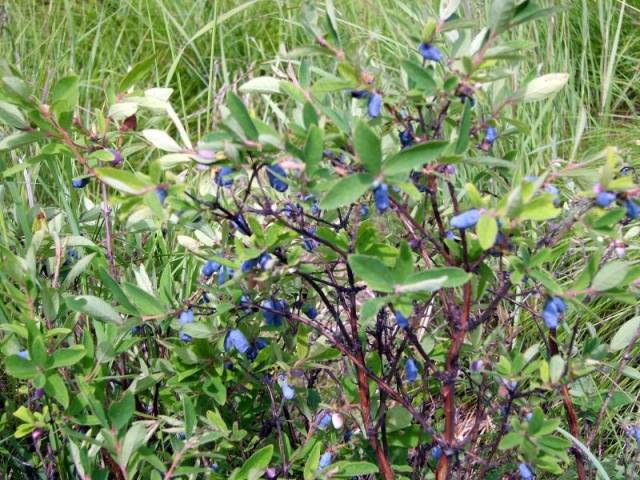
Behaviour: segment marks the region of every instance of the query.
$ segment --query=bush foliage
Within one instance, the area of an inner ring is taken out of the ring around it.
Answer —
[[[640,337],[640,316],[628,318],[610,339],[595,329],[593,305],[605,298],[621,306],[638,304],[640,266],[625,254],[637,248],[640,189],[623,151],[612,146],[589,155],[577,151],[585,120],[578,119],[576,148],[564,158],[549,158],[545,171],[520,172],[511,162],[530,127],[517,117],[519,104],[550,101],[567,82],[568,74],[533,71],[515,85],[512,74],[533,44],[518,37],[519,26],[557,16],[559,7],[542,8],[532,1],[493,0],[484,28],[460,13],[459,1],[441,1],[439,14],[411,27],[414,43],[393,73],[381,72],[364,48],[339,29],[332,1],[321,10],[305,3],[298,13],[309,34],[309,47],[285,52],[287,70],[265,71],[241,85],[228,85],[214,96],[219,105],[211,132],[196,140],[188,132],[167,88],[146,88],[153,59],[135,65],[117,81],[110,78],[103,109],[81,110],[82,80],[71,74],[41,93],[8,63],[1,64],[0,117],[5,132],[0,140],[5,195],[12,197],[13,208],[0,223],[4,306],[0,310],[0,331],[4,412],[0,418],[6,474],[45,478],[386,478],[634,478],[640,427],[632,418],[617,427],[629,444],[621,458],[604,458],[597,452],[610,440],[600,427],[610,412],[631,401],[613,387],[599,388],[592,377],[604,370],[617,383],[623,377],[640,380],[631,360]],[[49,170],[52,184],[30,184],[30,171]]]

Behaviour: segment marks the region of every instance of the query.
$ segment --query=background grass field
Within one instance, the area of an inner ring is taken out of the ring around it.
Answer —
[[[6,0],[0,3],[0,53],[43,90],[43,96],[52,82],[70,72],[76,72],[83,81],[86,114],[103,105],[110,89],[132,65],[151,57],[155,60],[147,86],[169,86],[175,89],[173,101],[193,139],[209,130],[216,117],[218,95],[224,87],[282,66],[282,52],[310,43],[300,23],[299,0]],[[552,20],[529,24],[514,35],[534,41],[538,45],[527,54],[528,64],[519,72],[522,76],[539,66],[545,72],[570,72],[570,86],[563,90],[555,103],[519,107],[519,118],[531,127],[530,134],[510,144],[516,150],[515,165],[521,171],[542,171],[553,158],[584,155],[610,144],[620,147],[629,163],[640,168],[640,81],[640,0],[564,0],[567,10]],[[414,46],[404,25],[421,23],[436,2],[396,0],[336,0],[340,27],[365,48],[377,68],[388,75],[397,74],[399,56]],[[17,229],[28,194],[21,176],[0,186],[0,201],[9,213],[0,223],[3,242],[10,242],[11,231]],[[51,168],[33,170],[31,181],[38,196],[48,196],[48,204],[68,205],[62,185],[68,185],[74,172]],[[597,305],[600,320],[593,325],[607,337],[628,317],[632,306],[621,309],[602,299]],[[622,418],[635,411],[640,394],[640,382],[629,379],[621,386],[632,401],[617,413]],[[624,445],[623,437],[615,444],[596,446],[598,457],[615,456]],[[485,2],[463,0],[463,9],[470,17],[478,17],[485,7]],[[572,275],[571,265],[558,265],[559,276]],[[574,144],[583,122],[586,127],[579,145]],[[605,373],[598,388],[607,389],[609,380]],[[605,427],[614,427],[619,418],[610,418]],[[573,245],[577,256],[583,254],[579,245]],[[629,251],[628,255],[637,259],[638,252]]]

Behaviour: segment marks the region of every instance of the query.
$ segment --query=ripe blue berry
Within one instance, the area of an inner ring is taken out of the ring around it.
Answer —
[[[333,458],[333,454],[330,452],[326,452],[324,453],[323,453],[318,464],[317,470],[319,471],[323,470],[329,466],[331,465]]]
[[[625,200],[624,205],[626,209],[626,216],[630,219],[632,220],[640,216],[640,205],[633,200],[629,199]]]
[[[194,322],[194,315],[193,310],[189,309],[180,313],[179,320],[179,324],[184,325],[189,324]]]
[[[26,350],[22,350],[18,352],[17,353],[16,355],[24,359],[27,359],[27,361],[30,357],[29,352]]]
[[[278,164],[273,164],[268,166],[267,167],[267,176],[270,184],[272,188],[279,192],[283,192],[288,189],[288,185],[286,181],[286,173],[284,169]]]
[[[295,396],[295,390],[291,387],[289,385],[286,377],[282,374],[278,376],[278,384],[280,385],[283,395],[283,397],[287,400],[292,400]]]
[[[524,463],[520,463],[518,466],[518,471],[521,479],[524,480],[532,480],[534,479],[534,475],[532,470],[530,466]]]
[[[160,203],[160,204],[164,204],[165,201],[168,195],[167,190],[167,189],[161,186],[157,186],[155,190],[156,197],[157,197]]]
[[[241,214],[236,214],[231,220],[232,226],[242,233],[246,235],[251,235],[251,231],[243,215]]]
[[[616,199],[616,194],[608,191],[604,191],[597,194],[595,201],[597,205],[603,208],[606,208],[613,203]]]
[[[265,338],[259,337],[255,339],[254,344],[254,345],[258,351],[259,351],[267,347],[268,346],[268,342]]]
[[[371,118],[377,118],[381,113],[383,100],[381,94],[375,92],[370,95],[368,103],[368,113]]]
[[[442,54],[440,50],[435,46],[431,44],[427,43],[421,43],[418,48],[419,52],[424,60],[438,62],[442,60]]]
[[[412,358],[407,358],[405,365],[405,374],[408,382],[412,383],[416,381],[418,377],[418,369],[414,359]]]
[[[183,331],[182,330],[179,334],[179,339],[183,342],[187,343],[191,342],[192,338],[191,336]]]
[[[216,185],[225,187],[229,187],[233,185],[233,179],[228,176],[233,172],[232,168],[228,167],[221,167],[216,173],[214,179]]]
[[[223,284],[233,277],[235,273],[233,269],[229,267],[223,266],[221,266],[218,272],[217,282],[218,286]]]
[[[490,144],[491,146],[497,139],[497,131],[495,127],[489,127],[488,126],[485,132],[485,137],[484,141]]]
[[[431,453],[432,457],[436,460],[438,460],[441,458],[442,454],[442,450],[440,446],[436,445],[431,449]]]
[[[246,337],[241,330],[237,329],[233,329],[228,331],[224,340],[224,348],[227,353],[234,349],[241,353],[245,353],[250,349],[250,345]]]
[[[258,258],[257,261],[258,265],[261,269],[265,271],[271,269],[275,263],[275,260],[273,256],[267,252],[263,252]]]
[[[396,322],[399,328],[407,330],[409,326],[409,324],[408,320],[400,311],[396,310],[395,313]]]
[[[284,300],[268,299],[262,302],[263,309],[262,314],[266,324],[270,326],[274,326],[278,327],[282,325],[282,318],[287,314],[288,306]]]
[[[312,202],[311,209],[311,214],[316,217],[320,215],[319,201],[315,200]]]
[[[413,128],[410,123],[405,129],[399,132],[399,138],[402,149],[407,148],[413,145],[414,138],[413,137]]]
[[[374,189],[374,201],[377,209],[379,213],[383,213],[385,211],[389,208],[389,203],[388,186],[383,183]]]
[[[557,297],[549,297],[545,302],[543,309],[542,315],[545,325],[550,329],[554,329],[558,327],[561,317],[566,310],[566,306],[564,302],[561,298]]]
[[[313,305],[309,304],[306,304],[303,308],[302,310],[304,314],[313,320],[317,317],[318,313],[316,309]]]
[[[323,412],[319,417],[318,422],[318,428],[321,430],[325,430],[331,423],[331,414],[327,412]]]
[[[247,273],[254,269],[258,264],[258,258],[255,258],[244,261],[241,265],[241,270],[243,273]]]
[[[203,276],[207,278],[211,277],[212,275],[220,270],[221,266],[218,262],[211,260],[210,260],[206,262],[201,271]]]
[[[364,204],[361,204],[360,207],[360,215],[363,219],[364,218],[368,217],[370,212],[369,209],[368,205]]]
[[[250,313],[252,312],[251,299],[246,295],[242,295],[239,300],[239,305],[243,310],[246,313]]]
[[[350,94],[352,98],[360,99],[369,97],[370,93],[366,90],[350,90]]]
[[[88,185],[90,181],[90,177],[81,177],[72,180],[72,187],[78,189],[84,188]]]
[[[450,223],[453,228],[462,229],[466,229],[474,226],[479,220],[481,215],[479,210],[475,209],[472,209],[467,211],[453,217]]]

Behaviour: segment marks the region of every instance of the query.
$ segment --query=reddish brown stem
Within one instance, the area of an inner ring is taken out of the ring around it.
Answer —
[[[578,439],[580,438],[580,431],[576,412],[567,387],[564,383],[560,389],[571,434]],[[582,457],[580,453],[576,448],[573,452],[576,459],[576,469],[579,480],[586,480],[586,475]],[[558,348],[556,334],[556,330],[552,329],[549,335],[549,348],[551,356],[558,354]]]

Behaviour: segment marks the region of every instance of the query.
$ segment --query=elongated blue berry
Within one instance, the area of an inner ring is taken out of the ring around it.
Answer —
[[[497,131],[495,127],[490,126],[486,128],[485,134],[485,138],[484,140],[491,145],[497,140]]]
[[[275,259],[272,255],[267,252],[263,252],[258,258],[258,265],[261,269],[265,271],[271,269],[275,263]]]
[[[290,387],[285,377],[284,381],[279,381],[283,396],[286,400],[292,400],[295,396],[295,391],[291,386]]]
[[[315,200],[312,202],[311,209],[311,214],[316,217],[320,215],[319,201]]]
[[[383,183],[374,189],[374,201],[377,209],[379,213],[383,213],[385,211],[389,208],[389,203],[388,186]]]
[[[183,325],[189,324],[194,322],[194,314],[192,310],[188,309],[189,310],[182,311],[179,316],[179,322],[182,326]]]
[[[243,273],[247,273],[257,267],[258,263],[258,258],[255,258],[244,261],[241,265],[241,270]]]
[[[409,326],[409,324],[408,320],[400,311],[396,310],[395,313],[396,322],[399,328],[404,329],[406,330]]]
[[[179,338],[182,342],[187,343],[191,342],[192,341],[192,337],[188,334],[183,331],[180,331],[179,336]]]
[[[462,229],[466,229],[475,226],[479,220],[481,215],[479,210],[475,209],[472,209],[467,211],[453,217],[450,223],[453,228]]]
[[[287,314],[288,306],[284,300],[268,299],[262,302],[263,309],[262,314],[266,324],[270,326],[274,326],[278,327],[282,325],[282,318]]]
[[[318,313],[316,309],[313,305],[309,304],[306,304],[303,308],[302,310],[304,314],[313,320],[317,317]]]
[[[251,231],[246,220],[242,214],[236,214],[231,220],[233,227],[237,229],[241,233],[247,235],[251,235]]]
[[[431,453],[432,457],[436,460],[439,460],[442,455],[442,450],[440,446],[436,445],[431,449]]]
[[[251,313],[252,311],[251,301],[250,297],[246,295],[242,295],[239,300],[239,305],[243,310],[246,313]]]
[[[266,167],[269,182],[272,188],[273,188],[279,192],[283,192],[288,189],[288,185],[286,181],[286,173],[284,169],[278,164],[273,164]]]
[[[232,268],[224,266],[221,266],[218,272],[217,282],[218,286],[223,284],[233,277],[235,272]]]
[[[597,205],[603,208],[606,208],[613,203],[616,199],[616,194],[608,191],[604,191],[597,194],[595,201]]]
[[[212,260],[208,260],[203,266],[201,271],[203,276],[207,278],[211,277],[212,275],[220,270],[221,266],[218,262]]]
[[[90,181],[90,177],[81,177],[72,180],[72,187],[78,189],[84,188],[88,185]]]
[[[214,179],[216,185],[225,187],[229,187],[233,185],[233,178],[230,177],[230,175],[233,171],[232,168],[224,166],[220,168],[216,173]]]
[[[241,353],[245,353],[249,349],[250,345],[246,337],[242,331],[238,329],[233,329],[228,331],[224,341],[224,348],[227,353],[234,349]]]
[[[419,45],[418,49],[420,53],[424,60],[438,62],[442,60],[442,53],[437,47],[432,44],[423,42]]]
[[[377,118],[381,113],[383,101],[382,97],[379,93],[375,92],[370,95],[368,103],[368,113],[371,118]]]
[[[407,148],[413,145],[414,138],[413,137],[413,128],[410,123],[405,129],[399,132],[399,138],[402,149]]]
[[[329,466],[331,465],[333,458],[333,454],[330,452],[326,452],[321,455],[320,460],[318,464],[317,470],[320,471],[325,469]]]
[[[549,297],[545,302],[543,309],[542,315],[545,325],[550,329],[554,329],[558,327],[560,320],[566,309],[566,305],[562,299],[558,297]]]
[[[632,220],[639,217],[640,215],[640,205],[633,200],[632,199],[629,199],[625,200],[624,205],[626,209],[626,216],[630,219]]]
[[[26,350],[22,350],[18,352],[17,353],[16,355],[24,359],[27,359],[27,361],[30,357],[29,352]]]
[[[327,412],[323,412],[320,416],[318,420],[318,428],[322,430],[325,430],[331,423],[332,419],[331,414]]]
[[[365,204],[361,204],[360,207],[360,215],[363,219],[369,216],[370,211],[369,210],[369,206]]]
[[[350,90],[349,92],[352,98],[360,99],[369,97],[370,94],[368,90]]]
[[[418,377],[418,369],[414,359],[412,358],[408,358],[405,363],[405,373],[407,381],[411,383],[416,381]]]
[[[268,345],[268,340],[264,338],[260,337],[259,337],[255,339],[254,344],[255,346],[258,350],[259,351],[267,347]]]
[[[534,479],[534,475],[531,467],[528,465],[524,463],[520,463],[518,466],[518,471],[521,479],[524,480],[532,480]]]

